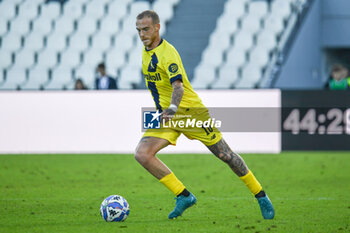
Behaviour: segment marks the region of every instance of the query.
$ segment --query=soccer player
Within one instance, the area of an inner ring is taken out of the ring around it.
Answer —
[[[175,115],[188,115],[196,119],[210,119],[208,109],[204,106],[201,100],[192,88],[185,71],[180,57],[176,49],[169,43],[160,37],[159,32],[160,27],[159,18],[156,12],[148,10],[139,14],[136,19],[136,28],[140,38],[144,45],[142,57],[142,71],[145,77],[146,84],[152,95],[157,109],[161,112],[161,116],[162,122],[173,121],[178,120]],[[232,151],[223,138],[219,130],[214,127],[201,128],[197,130],[171,126],[171,128],[149,129],[145,132],[136,149],[135,158],[146,170],[154,176],[172,192],[177,196],[174,210],[169,214],[168,218],[173,219],[181,216],[184,211],[196,203],[196,198],[164,163],[156,157],[156,153],[170,144],[175,145],[178,137],[182,133],[190,139],[196,139],[200,141],[217,157],[227,164],[233,171],[246,185],[253,195],[257,198],[264,219],[272,219],[274,216],[274,207],[258,181],[240,156]]]

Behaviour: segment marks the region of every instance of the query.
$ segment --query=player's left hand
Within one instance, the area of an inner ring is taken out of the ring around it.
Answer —
[[[161,122],[167,122],[174,117],[175,113],[172,109],[165,109],[161,114]]]

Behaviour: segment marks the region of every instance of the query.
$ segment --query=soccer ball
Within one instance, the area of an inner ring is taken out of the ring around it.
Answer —
[[[126,200],[126,199],[119,195],[112,195],[108,197],[101,203],[100,209],[100,213],[103,219],[107,222],[120,222],[125,221],[125,220],[128,216],[130,211],[129,209],[129,205]]]

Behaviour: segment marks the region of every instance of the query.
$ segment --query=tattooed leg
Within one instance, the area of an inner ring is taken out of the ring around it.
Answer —
[[[235,172],[245,184],[251,192],[257,199],[264,219],[273,219],[275,214],[273,206],[270,200],[266,194],[262,189],[262,187],[251,171],[250,171],[242,158],[238,154],[234,153],[222,138],[219,142],[211,146],[207,146],[211,152],[223,161],[229,165],[231,169]]]
[[[249,170],[243,159],[237,154],[232,151],[228,145],[224,140],[225,139],[221,139],[220,141],[213,145],[209,146],[207,146],[210,151],[217,157],[223,161],[228,164],[228,165],[235,173],[237,175],[240,177],[245,175],[247,174]]]

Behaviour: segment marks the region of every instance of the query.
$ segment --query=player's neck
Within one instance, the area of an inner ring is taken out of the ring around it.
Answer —
[[[151,46],[145,48],[148,50],[151,50],[157,47],[161,42],[161,38],[159,37],[157,37],[153,43],[152,42]]]

